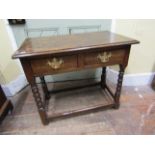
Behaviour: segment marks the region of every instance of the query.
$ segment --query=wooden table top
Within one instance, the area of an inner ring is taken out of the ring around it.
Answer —
[[[59,53],[67,52],[72,51],[87,50],[85,49],[99,48],[111,46],[115,46],[128,45],[139,43],[137,40],[126,37],[119,35],[106,31],[102,31],[100,32],[95,32],[79,34],[69,35],[52,36],[48,37],[28,38],[27,38],[21,46],[14,54],[12,57],[13,58],[20,58],[36,56],[52,54]]]

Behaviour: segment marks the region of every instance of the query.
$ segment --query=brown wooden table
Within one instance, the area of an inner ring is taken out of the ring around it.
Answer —
[[[85,109],[80,109],[63,113],[52,115],[54,116],[48,116],[46,110],[46,102],[41,98],[35,79],[35,78],[39,76],[42,82],[42,86],[46,100],[50,98],[50,92],[47,87],[44,77],[44,75],[50,75],[67,72],[74,71],[91,68],[95,68],[102,67],[102,71],[101,80],[100,84],[102,88],[107,90],[113,98],[114,100],[113,104],[110,104],[110,107],[119,108],[119,101],[121,90],[124,71],[127,65],[130,52],[131,45],[139,43],[138,41],[133,39],[122,36],[106,31],[102,32],[97,32],[80,34],[72,35],[54,36],[50,37],[30,38],[26,39],[19,49],[15,53],[12,58],[19,58],[24,70],[27,79],[31,86],[34,98],[36,102],[41,119],[44,125],[48,124],[50,120],[60,117],[87,111],[103,108],[106,106],[102,105],[89,107]],[[106,66],[114,65],[118,64],[120,68],[116,90],[114,95],[106,83]]]

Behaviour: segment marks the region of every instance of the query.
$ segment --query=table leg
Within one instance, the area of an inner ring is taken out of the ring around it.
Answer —
[[[43,76],[41,77],[40,78],[41,82],[43,91],[44,93],[45,99],[49,99],[50,97],[50,96],[46,82],[44,76]]]
[[[121,65],[120,66],[120,71],[119,72],[117,85],[116,90],[114,97],[114,103],[115,101],[114,108],[118,109],[120,105],[119,99],[120,99],[122,85],[124,73],[125,68]]]
[[[106,85],[106,67],[103,67],[102,69],[101,82],[101,87],[104,89]]]
[[[46,125],[49,123],[46,112],[45,107],[45,105],[42,100],[40,94],[39,90],[37,86],[37,84],[33,83],[35,84],[31,84],[31,87],[33,94],[35,100],[37,105],[39,114],[41,118],[43,124]]]

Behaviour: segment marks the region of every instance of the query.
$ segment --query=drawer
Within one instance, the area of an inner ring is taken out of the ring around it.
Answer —
[[[85,53],[84,58],[84,65],[85,67],[89,66],[87,67],[92,66],[104,66],[109,65],[122,64],[124,60],[125,54],[125,50],[123,49],[119,50],[103,51],[105,50],[101,51],[102,50],[98,51],[89,53]]]
[[[31,65],[33,72],[35,75],[50,74],[60,73],[62,72],[75,70],[77,67],[77,56],[75,55],[72,55],[68,56],[63,56],[53,57],[43,58],[35,59],[31,60]]]

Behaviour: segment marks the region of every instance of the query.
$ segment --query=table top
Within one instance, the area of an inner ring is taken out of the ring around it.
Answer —
[[[114,46],[129,45],[139,43],[139,41],[120,35],[107,31],[103,31],[99,32],[93,32],[80,34],[66,35],[52,36],[48,37],[28,38],[24,41],[20,48],[16,51],[12,57],[13,58],[21,58],[37,56],[44,55],[59,53],[63,53],[66,52],[84,50],[89,49],[106,47],[110,46]]]

